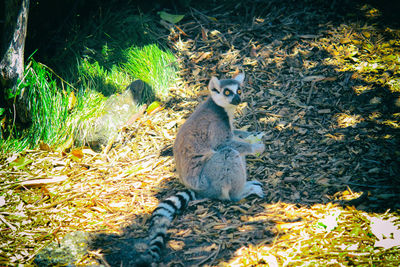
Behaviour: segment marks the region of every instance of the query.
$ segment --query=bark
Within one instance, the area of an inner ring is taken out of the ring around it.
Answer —
[[[7,106],[14,106],[17,117],[24,123],[29,123],[31,120],[27,98],[27,94],[24,94],[24,90],[18,93],[18,81],[22,80],[24,69],[24,54],[25,40],[27,31],[27,27],[29,4],[29,0],[5,0],[5,17],[3,33],[2,48],[1,53],[2,59],[0,63],[0,94],[3,94]]]

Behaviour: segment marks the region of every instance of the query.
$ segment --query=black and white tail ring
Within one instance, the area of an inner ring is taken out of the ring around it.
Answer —
[[[150,224],[148,232],[149,234],[149,239],[148,248],[140,258],[138,262],[137,261],[137,266],[150,266],[152,262],[157,262],[160,260],[161,250],[165,247],[166,237],[166,233],[168,228],[175,216],[184,210],[188,206],[189,202],[195,200],[196,196],[194,192],[190,190],[186,190],[177,193],[177,194],[169,197],[161,202],[158,206],[153,212],[150,220]]]

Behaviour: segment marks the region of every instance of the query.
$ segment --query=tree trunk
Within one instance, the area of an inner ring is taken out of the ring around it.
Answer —
[[[29,0],[5,0],[5,17],[3,33],[2,48],[1,53],[2,59],[0,63],[0,92],[3,96],[7,106],[12,106],[17,116],[23,123],[27,123],[31,122],[30,110],[27,99],[27,95],[24,91],[18,92],[18,82],[22,80],[24,71],[24,50],[27,27],[29,4]]]

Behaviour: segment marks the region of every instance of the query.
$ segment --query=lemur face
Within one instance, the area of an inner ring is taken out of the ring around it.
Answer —
[[[241,96],[242,92],[241,87],[243,83],[244,77],[244,73],[238,75],[233,79],[218,80],[216,77],[212,77],[209,84],[210,93],[212,98],[216,104],[224,108],[227,108],[238,105],[241,101]]]

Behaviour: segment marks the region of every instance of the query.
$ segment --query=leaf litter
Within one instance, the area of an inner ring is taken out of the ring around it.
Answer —
[[[145,248],[140,240],[146,236],[147,221],[159,200],[184,188],[176,179],[171,149],[176,132],[198,103],[205,99],[207,82],[211,76],[228,77],[244,70],[246,74],[245,102],[239,106],[236,123],[238,128],[261,132],[267,150],[260,156],[248,158],[248,176],[264,183],[265,199],[251,198],[237,203],[205,201],[190,206],[186,212],[177,218],[169,232],[170,238],[162,265],[199,266],[350,266],[396,266],[400,265],[399,230],[399,145],[396,84],[399,73],[395,57],[377,47],[397,51],[399,30],[380,28],[367,20],[364,27],[342,13],[345,4],[339,1],[332,7],[321,2],[317,6],[306,0],[293,6],[288,1],[244,2],[234,5],[227,3],[203,9],[194,9],[173,27],[169,27],[168,43],[179,60],[181,78],[171,92],[169,102],[157,104],[157,109],[141,114],[120,131],[120,135],[104,153],[96,153],[88,148],[65,149],[57,151],[47,146],[13,155],[2,155],[0,173],[1,180],[0,215],[1,230],[0,265],[31,264],[36,254],[53,241],[59,242],[70,233],[81,231],[92,233],[97,241],[91,252],[76,260],[75,264],[129,265],[131,248],[140,252]],[[390,73],[384,80],[378,80],[387,62]],[[373,62],[369,62],[379,53],[384,56]],[[357,13],[354,5],[349,9]]]

